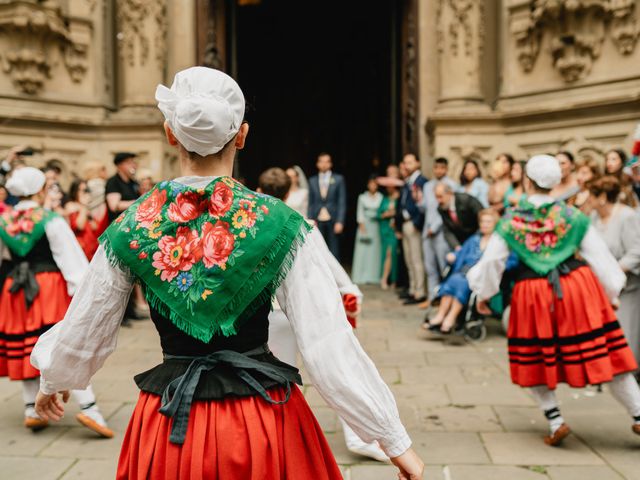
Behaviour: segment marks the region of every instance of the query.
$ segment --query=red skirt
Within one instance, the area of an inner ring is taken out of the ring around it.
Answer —
[[[31,307],[27,310],[23,290],[13,294],[8,291],[13,282],[10,277],[6,280],[0,296],[0,377],[7,376],[12,380],[21,380],[39,377],[39,371],[30,364],[30,354],[40,335],[64,318],[71,300],[67,292],[67,284],[60,272],[45,272],[34,275],[40,289]]]
[[[589,267],[583,266],[560,278],[563,298],[558,300],[546,278],[524,280],[516,283],[513,293],[508,334],[510,369],[513,382],[524,387],[546,385],[553,390],[561,381],[573,387],[583,387],[588,384],[598,384],[611,381],[613,376],[637,369],[636,361],[601,285]]]
[[[271,405],[259,397],[237,397],[216,401],[195,401],[191,409],[185,443],[181,446],[168,442],[172,420],[159,413],[161,399],[157,395],[141,392],[124,439],[117,472],[117,480],[276,480],[293,479],[336,480],[342,476],[321,429],[299,389],[294,386],[289,401],[283,405]],[[271,396],[276,400],[284,399],[284,390],[270,390]]]

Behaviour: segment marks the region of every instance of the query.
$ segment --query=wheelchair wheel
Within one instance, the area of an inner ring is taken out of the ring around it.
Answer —
[[[467,322],[464,326],[464,335],[467,340],[474,342],[481,342],[486,338],[487,334],[487,330],[483,320],[474,320]]]

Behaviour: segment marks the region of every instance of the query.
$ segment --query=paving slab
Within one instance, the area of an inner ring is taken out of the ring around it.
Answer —
[[[400,376],[402,384],[415,385],[454,384],[460,384],[465,382],[459,367],[455,366],[423,366],[421,367],[403,367],[399,369]]]
[[[420,409],[421,428],[427,431],[470,432],[498,432],[503,430],[501,425],[492,408],[488,406],[468,406],[452,405],[443,407],[428,407]]]
[[[57,480],[73,465],[76,460],[71,458],[56,459],[44,458],[20,457],[10,457],[0,456],[0,478],[8,480],[34,479],[43,480]],[[88,479],[94,477],[84,477]]]
[[[486,451],[478,434],[472,433],[430,432],[414,432],[412,435],[413,447],[422,458],[425,463],[429,465],[456,464],[487,464],[491,463]]]
[[[544,444],[540,435],[533,433],[481,433],[483,442],[494,464],[507,465],[603,465],[604,461],[579,439],[575,436],[568,437],[561,447],[551,447]]]
[[[80,460],[61,477],[60,480],[112,480],[116,477],[117,462],[112,459],[107,460]]]
[[[528,405],[535,405],[533,399],[521,387],[505,384],[483,385],[463,384],[457,385],[448,385],[447,388],[452,400],[454,404],[469,405],[513,405],[517,406]]]
[[[548,480],[549,477],[544,473],[539,472],[546,470],[542,468],[537,471],[527,468],[521,467],[472,465],[474,466],[460,465],[454,465],[449,467],[449,478],[452,480]]]
[[[608,466],[591,466],[587,467],[581,466],[553,466],[547,468],[547,473],[551,480],[583,480],[586,478],[596,478],[600,480],[619,480],[626,477],[623,477]],[[636,473],[640,475],[640,471]]]

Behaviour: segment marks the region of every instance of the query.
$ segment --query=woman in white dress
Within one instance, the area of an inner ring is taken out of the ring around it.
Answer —
[[[291,180],[292,185],[287,199],[285,203],[294,210],[304,217],[308,217],[308,195],[309,197],[308,182],[306,176],[301,167],[296,165],[287,169],[286,172]]]

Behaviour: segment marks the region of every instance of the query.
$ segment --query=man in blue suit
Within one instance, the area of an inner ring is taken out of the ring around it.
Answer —
[[[404,304],[409,305],[421,303],[427,299],[425,285],[425,269],[423,260],[422,241],[422,231],[425,220],[425,215],[419,204],[422,197],[422,191],[427,179],[420,172],[421,164],[416,154],[409,153],[404,156],[402,161],[407,171],[407,177],[401,195],[398,212],[402,225],[402,238],[403,250],[409,276],[409,286],[408,297]]]
[[[332,159],[328,153],[322,153],[318,156],[317,163],[318,175],[311,177],[309,183],[308,218],[315,221],[332,254],[339,260],[339,237],[343,232],[346,213],[346,190],[345,181],[343,176],[332,172]]]

